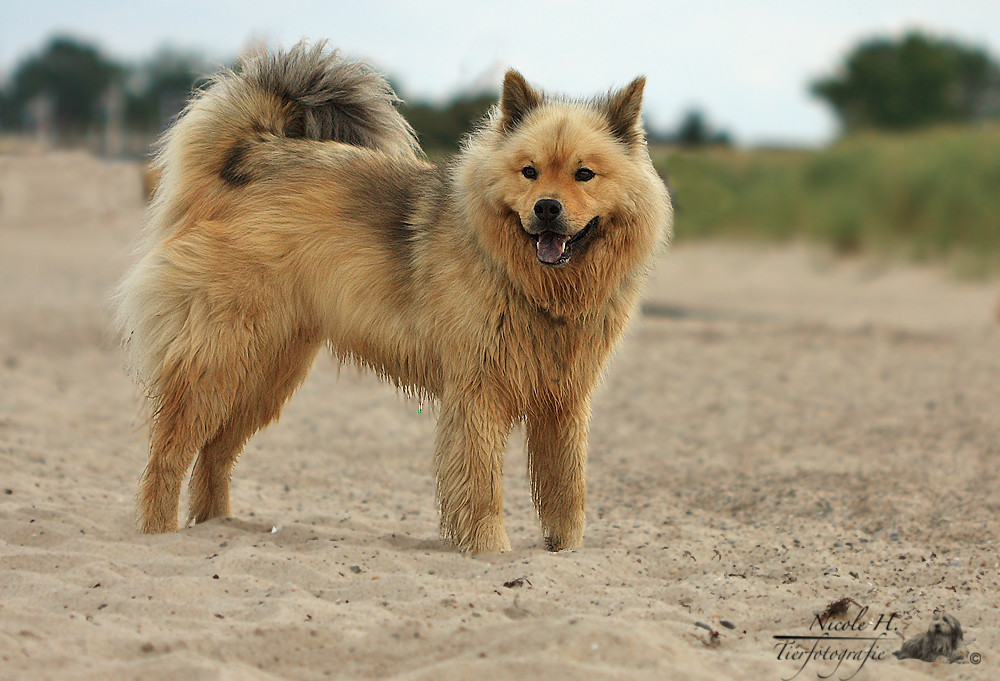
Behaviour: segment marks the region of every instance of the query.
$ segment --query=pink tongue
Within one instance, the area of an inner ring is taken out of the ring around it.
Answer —
[[[537,256],[538,260],[544,263],[553,264],[557,263],[563,255],[565,249],[565,245],[569,238],[568,236],[561,235],[548,231],[544,231],[538,235],[537,250]]]

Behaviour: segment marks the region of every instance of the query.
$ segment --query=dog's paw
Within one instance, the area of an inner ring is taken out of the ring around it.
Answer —
[[[442,533],[446,538],[450,538],[453,544],[463,552],[472,553],[506,552],[511,550],[507,534],[501,520],[489,521],[483,520],[469,530],[464,532],[457,528],[442,527]]]
[[[495,527],[480,528],[471,539],[466,546],[462,546],[463,550],[474,553],[507,552],[511,550],[510,543],[506,532],[502,525]]]
[[[575,513],[567,513],[559,516],[544,518],[542,522],[542,532],[545,545],[549,551],[558,551],[578,548],[582,545],[585,523],[584,513],[580,511]]]
[[[582,537],[573,539],[567,539],[556,536],[545,536],[544,541],[546,549],[553,552],[557,552],[562,550],[579,548],[582,544]]]

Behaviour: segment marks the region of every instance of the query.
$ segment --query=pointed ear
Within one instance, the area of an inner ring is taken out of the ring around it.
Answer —
[[[607,101],[607,113],[611,129],[614,135],[631,147],[640,144],[643,139],[643,131],[641,126],[640,117],[642,105],[642,96],[645,84],[645,77],[638,77],[623,89],[610,95]]]
[[[500,103],[501,119],[501,125],[503,130],[508,132],[514,129],[531,109],[541,104],[543,100],[542,95],[530,87],[522,75],[515,70],[509,69],[505,75]]]

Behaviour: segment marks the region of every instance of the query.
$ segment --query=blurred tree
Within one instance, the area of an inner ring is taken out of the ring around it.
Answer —
[[[897,41],[881,38],[863,42],[847,57],[839,75],[818,80],[811,84],[812,93],[832,105],[845,131],[867,128],[909,129],[937,123],[971,121],[1000,117],[1000,68],[984,50],[964,46],[954,41],[937,39],[918,33],[910,33]]]
[[[57,37],[52,39],[41,53],[26,59],[15,69],[7,92],[4,119],[7,124],[22,126],[29,122],[24,119],[32,108],[32,103],[43,99],[51,102],[54,131],[61,139],[80,137],[99,123],[102,116],[102,95],[111,83],[122,78],[123,69],[101,55],[97,48],[68,37]]]
[[[400,108],[401,113],[408,119],[418,134],[421,145],[429,151],[449,152],[457,150],[459,142],[496,102],[499,96],[489,92],[476,95],[462,95],[442,106],[425,103],[403,104]]]
[[[679,144],[690,146],[694,146],[703,145],[707,143],[709,136],[708,127],[703,114],[697,110],[691,110],[686,114],[681,123],[677,132],[676,139]]]
[[[129,79],[125,116],[128,127],[136,131],[154,133],[163,129],[183,108],[187,100],[200,82],[207,82],[207,75],[216,70],[198,55],[163,49],[147,62],[135,69]]]
[[[671,144],[690,147],[708,146],[712,145],[729,146],[731,142],[731,137],[728,132],[714,129],[709,123],[704,113],[700,110],[695,108],[686,112],[675,130],[658,131],[650,130],[647,135],[650,142],[655,143]]]

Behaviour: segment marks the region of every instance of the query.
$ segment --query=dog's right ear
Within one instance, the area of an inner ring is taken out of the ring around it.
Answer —
[[[643,133],[640,118],[643,93],[646,80],[641,75],[620,91],[611,94],[608,99],[607,106],[609,122],[613,134],[630,147],[635,147],[641,144],[643,137]]]
[[[957,619],[950,615],[946,615],[947,619],[951,628],[951,639],[953,648],[957,647],[959,643],[963,640],[964,636],[961,626]]]
[[[500,102],[501,123],[502,131],[509,132],[513,130],[530,110],[540,105],[543,100],[542,95],[531,87],[520,73],[513,69],[506,71]]]

